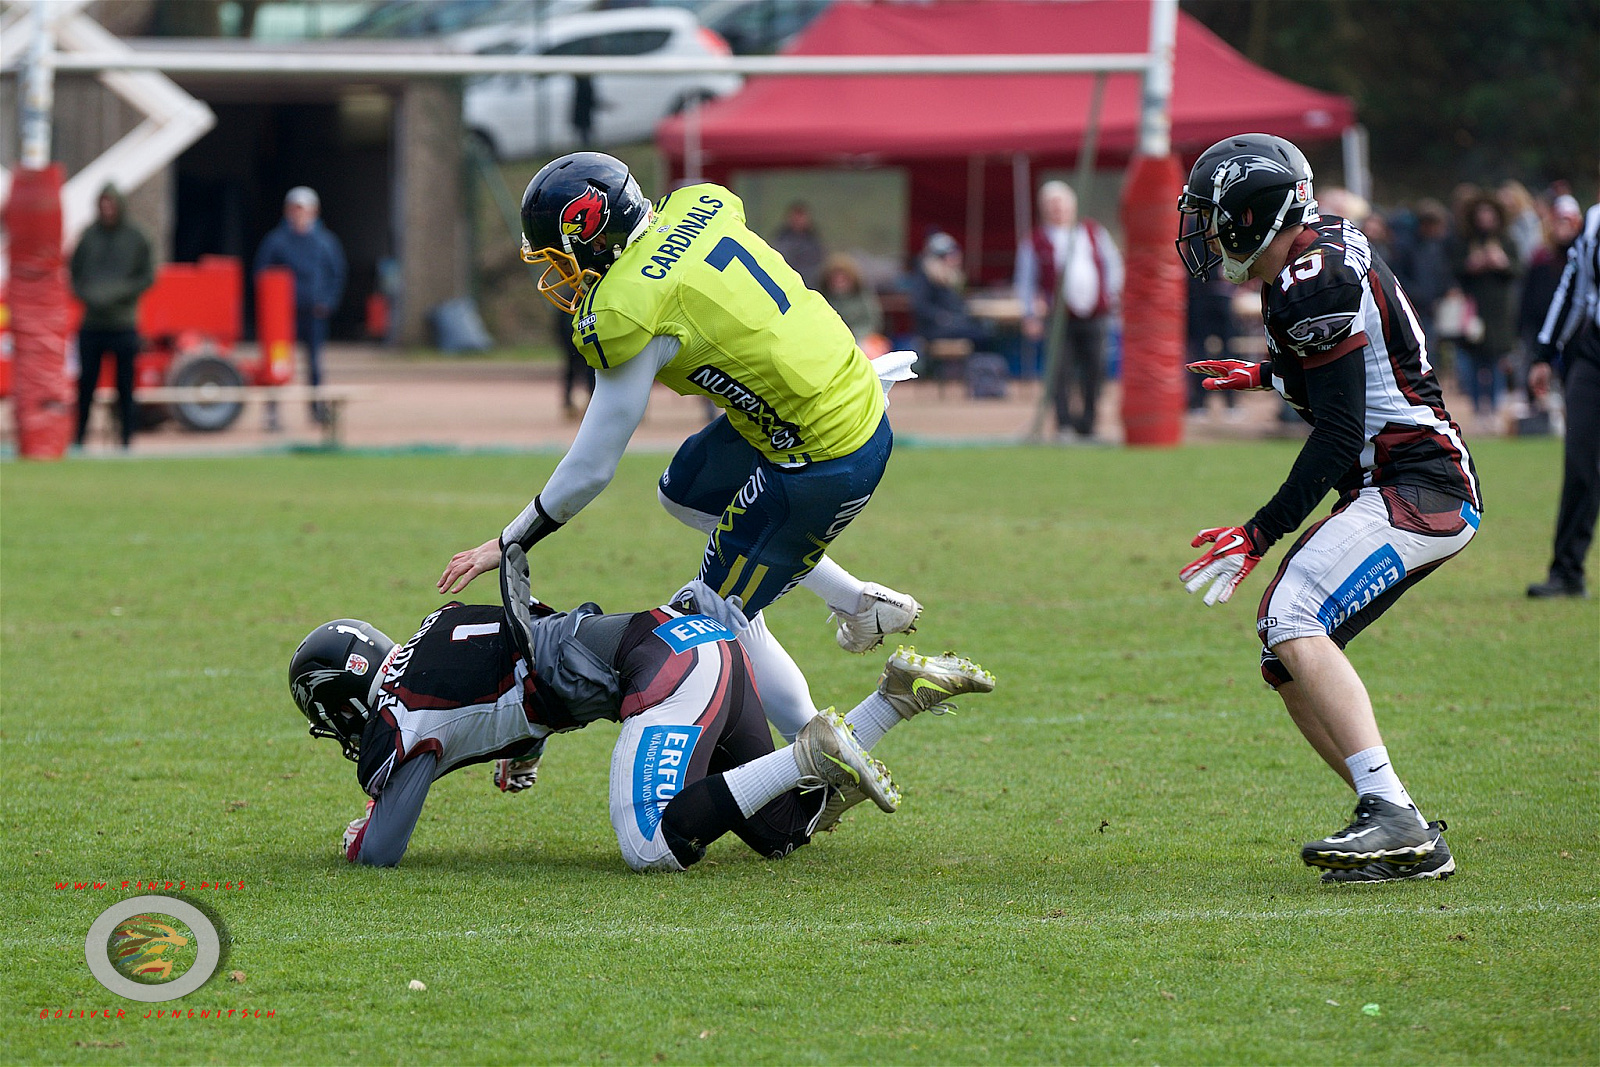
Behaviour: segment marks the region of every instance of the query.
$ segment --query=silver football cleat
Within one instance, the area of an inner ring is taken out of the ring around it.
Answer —
[[[837,712],[830,708],[818,713],[802,727],[793,744],[796,763],[803,776],[802,787],[809,784],[830,786],[838,790],[856,790],[871,798],[884,813],[897,810],[901,796],[886,767],[872,758],[856,739],[852,729]]]
[[[963,694],[991,692],[995,686],[995,676],[974,662],[951,652],[933,656],[918,655],[913,648],[901,646],[889,657],[877,689],[904,719],[908,720],[926,709],[939,714],[951,710],[950,700]]]

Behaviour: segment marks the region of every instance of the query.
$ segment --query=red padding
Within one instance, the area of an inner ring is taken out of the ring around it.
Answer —
[[[2,220],[9,234],[10,265],[8,286],[13,342],[13,408],[17,427],[19,456],[52,460],[63,456],[76,428],[75,392],[66,375],[65,357],[68,328],[68,289],[63,268],[61,190],[64,172],[60,164],[54,163],[41,170],[17,169]]]
[[[257,336],[263,359],[257,375],[257,385],[279,385],[291,382],[294,375],[293,347],[295,340],[294,274],[287,267],[275,266],[262,269],[255,275]]]
[[[1127,247],[1126,258],[1127,275],[1123,303],[1122,419],[1126,443],[1133,445],[1172,446],[1181,442],[1186,396],[1183,365],[1187,290],[1185,272],[1173,245],[1178,226],[1176,205],[1183,181],[1177,161],[1171,154],[1158,158],[1136,156],[1131,163],[1122,198],[1121,215]]]

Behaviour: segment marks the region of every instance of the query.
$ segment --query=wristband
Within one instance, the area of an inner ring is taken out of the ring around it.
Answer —
[[[549,516],[537,496],[503,531],[500,540],[502,548],[513,543],[520,545],[524,551],[530,550],[534,544],[560,529],[564,524],[556,521]]]

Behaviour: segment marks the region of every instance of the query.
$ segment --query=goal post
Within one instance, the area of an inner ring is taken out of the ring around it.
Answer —
[[[1176,235],[1176,205],[1183,179],[1171,146],[1170,108],[1177,0],[1151,0],[1150,51],[1152,62],[1145,75],[1139,149],[1130,163],[1120,205],[1125,242],[1126,280],[1123,297],[1123,333],[1121,411],[1125,442],[1130,445],[1171,446],[1181,443],[1186,396],[1183,366],[1187,304],[1186,275],[1172,245]]]

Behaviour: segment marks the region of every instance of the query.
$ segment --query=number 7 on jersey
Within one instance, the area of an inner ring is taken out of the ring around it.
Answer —
[[[724,236],[706,256],[706,262],[720,272],[725,270],[734,260],[738,260],[774,300],[781,314],[787,313],[791,305],[790,300],[776,282],[757,262],[754,256],[731,236]]]

